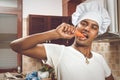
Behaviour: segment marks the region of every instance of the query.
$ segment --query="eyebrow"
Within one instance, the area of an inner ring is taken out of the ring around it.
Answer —
[[[83,20],[80,22],[84,22],[89,23],[87,20]],[[95,23],[93,23],[94,25],[99,27],[99,25]]]
[[[82,20],[81,22],[88,22],[86,20]]]

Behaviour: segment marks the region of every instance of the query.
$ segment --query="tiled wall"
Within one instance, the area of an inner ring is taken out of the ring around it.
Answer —
[[[94,42],[92,46],[93,51],[100,52],[98,53],[102,54],[110,67],[112,71],[113,77],[114,75],[115,80],[120,80],[120,41],[116,41],[112,42]]]
[[[103,55],[111,69],[114,77],[115,79],[116,80],[120,80],[120,41],[115,41],[117,42],[93,42],[92,49],[94,51],[98,52]],[[22,73],[28,73],[32,71],[38,70],[41,66],[41,65],[40,61],[29,57],[23,56],[23,70],[24,72]]]
[[[36,59],[25,56],[23,56],[23,63],[22,61],[23,65],[23,74],[25,74],[29,73],[33,71],[38,71],[36,70],[40,69],[41,65],[41,61]]]

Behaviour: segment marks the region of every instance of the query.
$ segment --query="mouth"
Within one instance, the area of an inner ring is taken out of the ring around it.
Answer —
[[[80,37],[76,36],[81,40],[87,40],[89,38],[88,35],[85,34],[85,36],[83,33],[84,37]]]
[[[85,40],[89,38],[88,34],[84,33],[82,33],[76,30],[75,35],[81,40]]]

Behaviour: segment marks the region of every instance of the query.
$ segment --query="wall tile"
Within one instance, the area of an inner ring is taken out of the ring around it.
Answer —
[[[117,42],[93,42],[92,46],[92,50],[97,52],[101,54],[102,56],[103,54],[103,56],[107,62],[110,67],[112,71],[113,77],[114,75],[115,80],[120,80],[120,41],[115,41]]]

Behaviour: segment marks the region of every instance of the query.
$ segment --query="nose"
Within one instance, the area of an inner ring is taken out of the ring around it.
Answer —
[[[89,32],[90,30],[90,26],[89,25],[84,28],[85,30],[85,31]]]

